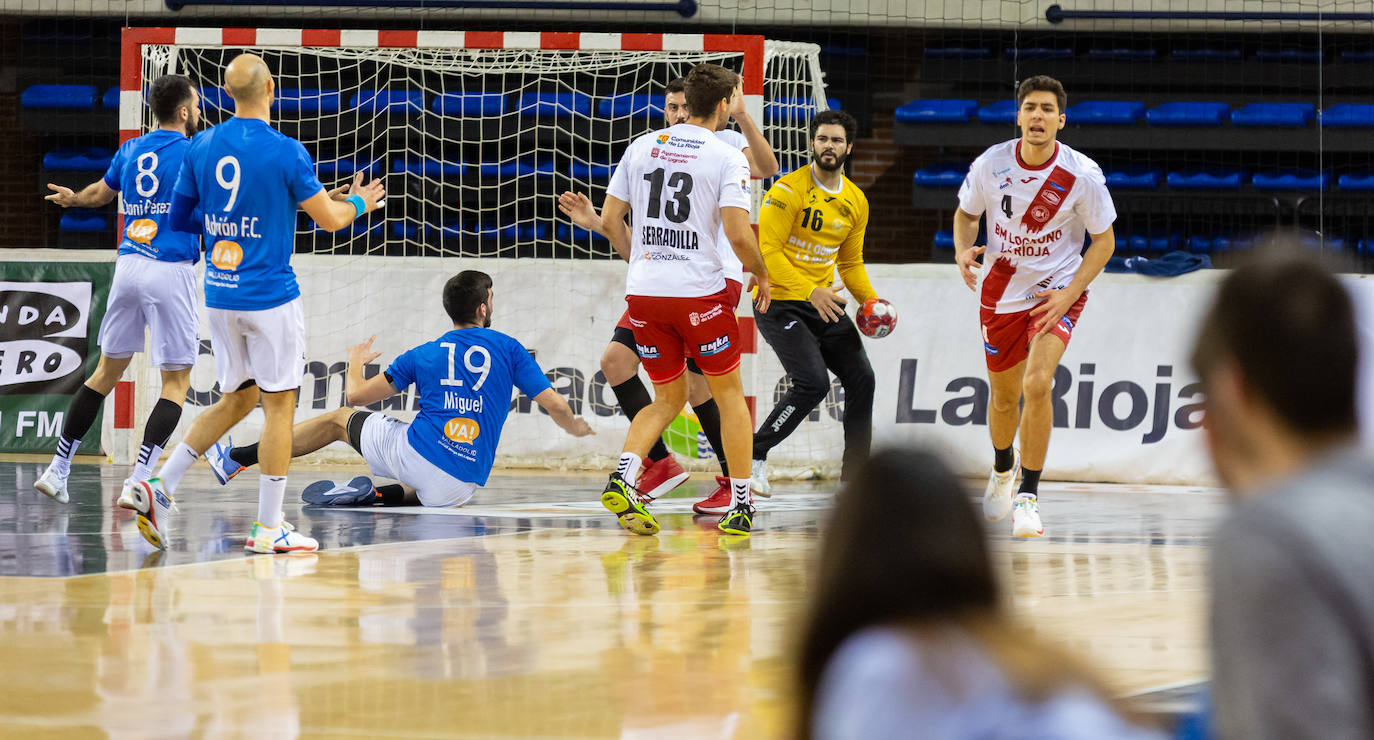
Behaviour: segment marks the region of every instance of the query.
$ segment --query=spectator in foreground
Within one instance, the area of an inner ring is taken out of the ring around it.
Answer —
[[[889,450],[874,455],[839,495],[821,550],[818,577],[803,635],[800,662],[799,738],[806,740],[999,737],[1110,738],[1154,738],[1162,736],[1128,723],[1088,672],[1037,640],[1005,613],[988,554],[983,526],[962,483],[932,453]]]
[[[1236,501],[1214,538],[1212,560],[1213,729],[1220,739],[1374,738],[1374,493],[1374,460],[1357,449],[1356,379],[1358,352],[1352,299],[1332,274],[1302,256],[1270,255],[1234,271],[1223,281],[1198,337],[1192,361],[1206,391],[1206,437],[1216,470]]]

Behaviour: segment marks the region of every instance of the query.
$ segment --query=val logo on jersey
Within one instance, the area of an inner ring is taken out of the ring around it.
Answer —
[[[136,219],[131,222],[126,230],[126,236],[132,241],[147,245],[156,237],[158,231],[156,222],[150,219]]]
[[[477,438],[480,432],[480,426],[475,420],[463,417],[454,417],[445,423],[444,430],[445,436],[449,439],[462,444],[472,444]]]
[[[222,270],[235,271],[243,259],[243,250],[235,241],[221,240],[215,243],[212,249],[210,260],[215,267]]]

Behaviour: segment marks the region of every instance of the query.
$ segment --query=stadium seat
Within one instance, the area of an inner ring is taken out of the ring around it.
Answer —
[[[1171,58],[1177,61],[1204,62],[1235,62],[1243,59],[1243,52],[1239,49],[1176,49],[1170,52]]]
[[[1128,239],[1129,250],[1138,253],[1162,253],[1181,249],[1185,242],[1184,235],[1177,233],[1152,235],[1133,234]]]
[[[391,172],[401,174],[407,174],[432,178],[459,177],[469,173],[469,167],[465,163],[450,161],[432,157],[394,159],[392,163]]]
[[[1074,55],[1073,49],[1067,48],[1052,48],[1035,47],[1023,49],[1009,48],[1005,50],[1007,59],[1025,61],[1036,60],[1040,61],[1047,60],[1063,60],[1072,59]]]
[[[335,232],[330,232],[312,221],[312,230],[317,232],[330,233],[355,237],[367,235],[378,237],[384,236],[385,230],[385,218],[369,219],[365,217],[357,219],[348,227]]]
[[[647,118],[653,123],[660,121],[665,114],[662,104],[663,96],[637,93],[626,93],[603,98],[599,102],[597,108],[597,116],[607,119],[618,118]]]
[[[99,147],[92,147],[82,150],[64,149],[54,150],[45,154],[42,161],[42,169],[56,171],[98,171],[103,172],[108,168],[113,155],[113,151]]]
[[[320,161],[316,163],[317,175],[322,179],[329,177],[350,176],[359,171],[375,176],[380,174],[382,161],[373,161],[361,166],[358,161],[350,158],[342,157],[337,159]]]
[[[1266,62],[1301,63],[1322,63],[1324,54],[1320,51],[1313,51],[1297,49],[1283,49],[1281,50],[1260,50],[1256,52],[1255,59]]]
[[[780,97],[770,101],[766,102],[764,110],[765,121],[771,123],[780,123],[807,122],[816,112],[811,97]],[[827,108],[833,110],[843,110],[839,99],[827,97]]]
[[[1346,50],[1339,53],[1339,58],[1341,62],[1352,63],[1367,63],[1374,62],[1374,50]]]
[[[914,185],[918,187],[956,188],[961,185],[970,166],[966,164],[939,164],[917,170],[914,175]]]
[[[219,110],[231,112],[234,110],[234,102],[223,88],[206,86],[199,89],[202,103],[202,110]]]
[[[1302,127],[1315,118],[1315,106],[1309,103],[1252,103],[1232,112],[1231,118],[1233,125],[1255,127],[1263,126],[1276,127]]]
[[[1292,170],[1286,171],[1259,172],[1254,175],[1251,182],[1253,188],[1257,190],[1325,190],[1329,184],[1331,177],[1330,172],[1318,172],[1311,170]]]
[[[421,112],[425,109],[424,93],[420,91],[381,89],[383,90],[360,90],[350,98],[348,109],[366,113],[392,113],[411,114]]]
[[[1113,49],[1090,49],[1086,56],[1090,59],[1096,61],[1154,61],[1159,53],[1154,49],[1141,49],[1115,48]]]
[[[896,121],[904,123],[966,123],[979,106],[975,100],[957,99],[954,100],[916,100],[899,107],[895,111]]]
[[[545,160],[534,164],[522,161],[513,161],[501,163],[484,163],[479,166],[480,175],[485,178],[497,178],[508,179],[526,175],[549,176],[554,174],[554,163],[550,160]]]
[[[392,235],[397,238],[404,239],[417,239],[420,235],[420,229],[419,225],[407,220],[397,220],[393,223],[392,230]]]
[[[94,109],[98,94],[97,88],[93,85],[51,84],[38,84],[27,87],[21,94],[21,107],[43,109]]]
[[[70,232],[100,232],[107,231],[110,227],[107,219],[102,213],[78,209],[73,209],[64,212],[59,222],[59,230]]]
[[[1124,167],[1107,172],[1105,177],[1107,186],[1111,189],[1154,189],[1158,187],[1162,176],[1161,170],[1147,167]]]
[[[339,91],[314,89],[282,89],[277,92],[274,104],[275,109],[283,112],[304,113],[339,113],[341,106],[341,95]]]
[[[1363,171],[1342,175],[1337,178],[1337,185],[1339,189],[1346,190],[1354,190],[1363,191],[1374,190],[1374,171]]]
[[[1154,126],[1219,126],[1230,117],[1229,105],[1218,102],[1181,102],[1169,102],[1148,110],[1146,114],[1147,124]]]
[[[1196,253],[1210,253],[1213,249],[1213,237],[1205,235],[1191,235],[1187,237],[1187,250]]]
[[[456,222],[448,222],[437,232],[444,237],[476,237],[484,239],[501,239],[511,241],[541,241],[547,239],[548,227],[545,223],[529,223],[504,225],[494,224],[479,224]]]
[[[498,116],[507,112],[507,97],[501,93],[446,93],[436,96],[431,109],[440,115],[473,117],[486,116]]]
[[[1244,182],[1246,171],[1239,169],[1225,169],[1223,170],[1192,170],[1167,173],[1166,180],[1168,187],[1176,189],[1237,190],[1241,188]]]
[[[1002,100],[980,108],[977,112],[977,119],[984,124],[1015,124],[1018,105],[1015,100]]]
[[[934,239],[934,248],[938,250],[954,250],[954,240],[952,231],[948,230],[943,230],[936,233]]]
[[[561,242],[576,241],[582,241],[589,238],[593,241],[600,241],[604,242],[608,241],[600,234],[586,230],[576,226],[564,223],[558,223],[555,230],[556,239]]]
[[[120,105],[121,89],[116,86],[108,89],[101,98],[101,106],[106,109],[118,109]]]
[[[1319,115],[1320,124],[1324,127],[1333,128],[1374,127],[1374,105],[1368,104],[1338,104],[1322,110]]]
[[[992,49],[982,48],[951,47],[943,48],[926,48],[923,53],[926,58],[935,59],[963,59],[968,60],[991,59],[994,53]]]
[[[1066,112],[1068,123],[1082,125],[1132,125],[1145,115],[1145,103],[1137,101],[1086,101],[1069,107]]]
[[[520,96],[517,108],[521,114],[531,114],[541,117],[565,118],[575,115],[591,117],[591,97],[583,93],[526,93]]]
[[[569,176],[576,180],[586,182],[604,180],[609,180],[614,166],[607,164],[580,162],[572,162],[569,167]]]

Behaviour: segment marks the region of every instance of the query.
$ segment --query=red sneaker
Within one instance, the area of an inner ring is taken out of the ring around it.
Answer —
[[[681,466],[671,454],[667,457],[658,461],[647,461],[643,467],[635,487],[650,499],[656,499],[671,491],[686,481],[691,476]]]
[[[715,479],[719,487],[706,499],[696,502],[693,506],[693,510],[700,514],[724,514],[731,510],[733,503],[733,496],[729,479],[717,475]]]

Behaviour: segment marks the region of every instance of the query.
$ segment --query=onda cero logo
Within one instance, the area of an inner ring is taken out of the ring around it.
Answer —
[[[91,291],[90,282],[45,283],[41,282],[0,282],[0,387],[60,379],[78,370],[83,366],[83,353],[69,345],[85,343]]]
[[[447,421],[444,428],[445,437],[462,444],[472,444],[480,433],[480,426],[475,420],[464,417],[454,417]]]
[[[243,250],[237,243],[229,240],[219,240],[213,246],[210,258],[211,263],[218,269],[229,271],[235,271],[243,259]]]
[[[146,245],[151,243],[158,233],[157,223],[150,219],[143,218],[132,221],[126,229],[126,237],[132,241]]]

